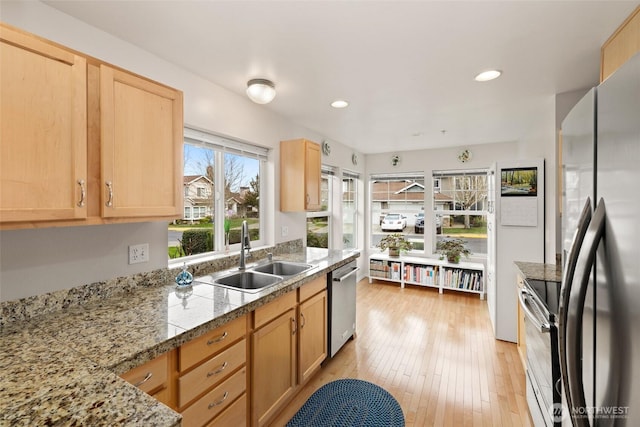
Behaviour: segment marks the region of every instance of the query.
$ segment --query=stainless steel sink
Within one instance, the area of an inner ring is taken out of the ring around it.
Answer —
[[[266,273],[281,276],[291,276],[296,275],[311,269],[314,265],[282,261],[274,261],[267,264],[255,267],[250,270],[252,271]]]
[[[254,271],[243,271],[216,279],[213,283],[247,292],[257,292],[267,287],[274,285],[283,281],[283,277],[276,275],[262,273]]]

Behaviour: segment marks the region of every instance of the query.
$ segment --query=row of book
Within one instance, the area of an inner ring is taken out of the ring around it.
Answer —
[[[376,260],[372,259],[370,262],[370,273],[372,277],[377,277],[390,279],[395,280],[400,280],[401,262],[388,262],[380,260]]]
[[[453,269],[445,268],[443,272],[442,271],[443,286],[453,288],[463,289],[477,291],[483,291],[483,278],[481,272],[459,269]]]
[[[438,286],[437,276],[438,278],[438,267],[436,266],[413,265],[409,264],[405,264],[404,280],[408,282]]]

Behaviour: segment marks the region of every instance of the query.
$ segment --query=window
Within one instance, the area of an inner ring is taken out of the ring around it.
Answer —
[[[343,219],[342,224],[343,249],[353,249],[357,248],[357,209],[358,203],[357,194],[359,175],[356,173],[344,171],[342,179],[342,215]]]
[[[446,238],[460,238],[466,241],[467,248],[474,254],[487,254],[487,221],[487,176],[488,170],[447,171],[433,171],[434,182],[433,203],[436,214],[436,224],[441,224],[436,230],[436,240],[439,241]],[[439,180],[439,191],[435,190],[435,180]]]
[[[320,211],[307,213],[307,247],[330,248],[329,237],[331,234],[331,205],[333,181],[334,177],[334,172],[332,168],[323,165],[321,176],[321,193],[320,197],[321,207]]]
[[[425,190],[424,185],[424,174],[416,173],[405,174],[372,175],[370,179],[371,221],[371,246],[377,245],[383,236],[390,233],[403,233],[414,245],[414,249],[420,250],[424,248],[424,237],[420,234],[419,222],[420,214],[424,213]]]
[[[176,258],[206,252],[219,252],[239,248],[241,223],[246,220],[249,225],[250,239],[255,245],[263,244],[263,236],[260,212],[261,173],[267,158],[267,149],[224,138],[205,132],[185,128],[184,159],[184,218],[169,225],[169,257]]]

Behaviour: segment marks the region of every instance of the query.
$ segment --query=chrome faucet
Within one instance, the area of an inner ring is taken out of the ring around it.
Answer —
[[[251,257],[250,249],[250,238],[248,225],[246,220],[242,222],[241,233],[241,250],[240,255],[239,270],[246,270],[246,258]]]

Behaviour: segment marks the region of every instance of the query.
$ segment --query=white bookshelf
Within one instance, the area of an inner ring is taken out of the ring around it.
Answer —
[[[452,290],[480,294],[480,299],[484,299],[485,292],[484,279],[484,265],[480,263],[466,262],[462,261],[456,264],[442,260],[419,257],[402,256],[396,257],[391,257],[387,254],[382,253],[369,256],[369,284],[374,280],[384,280],[399,283],[402,289],[405,284],[437,288],[441,294],[445,290]]]

